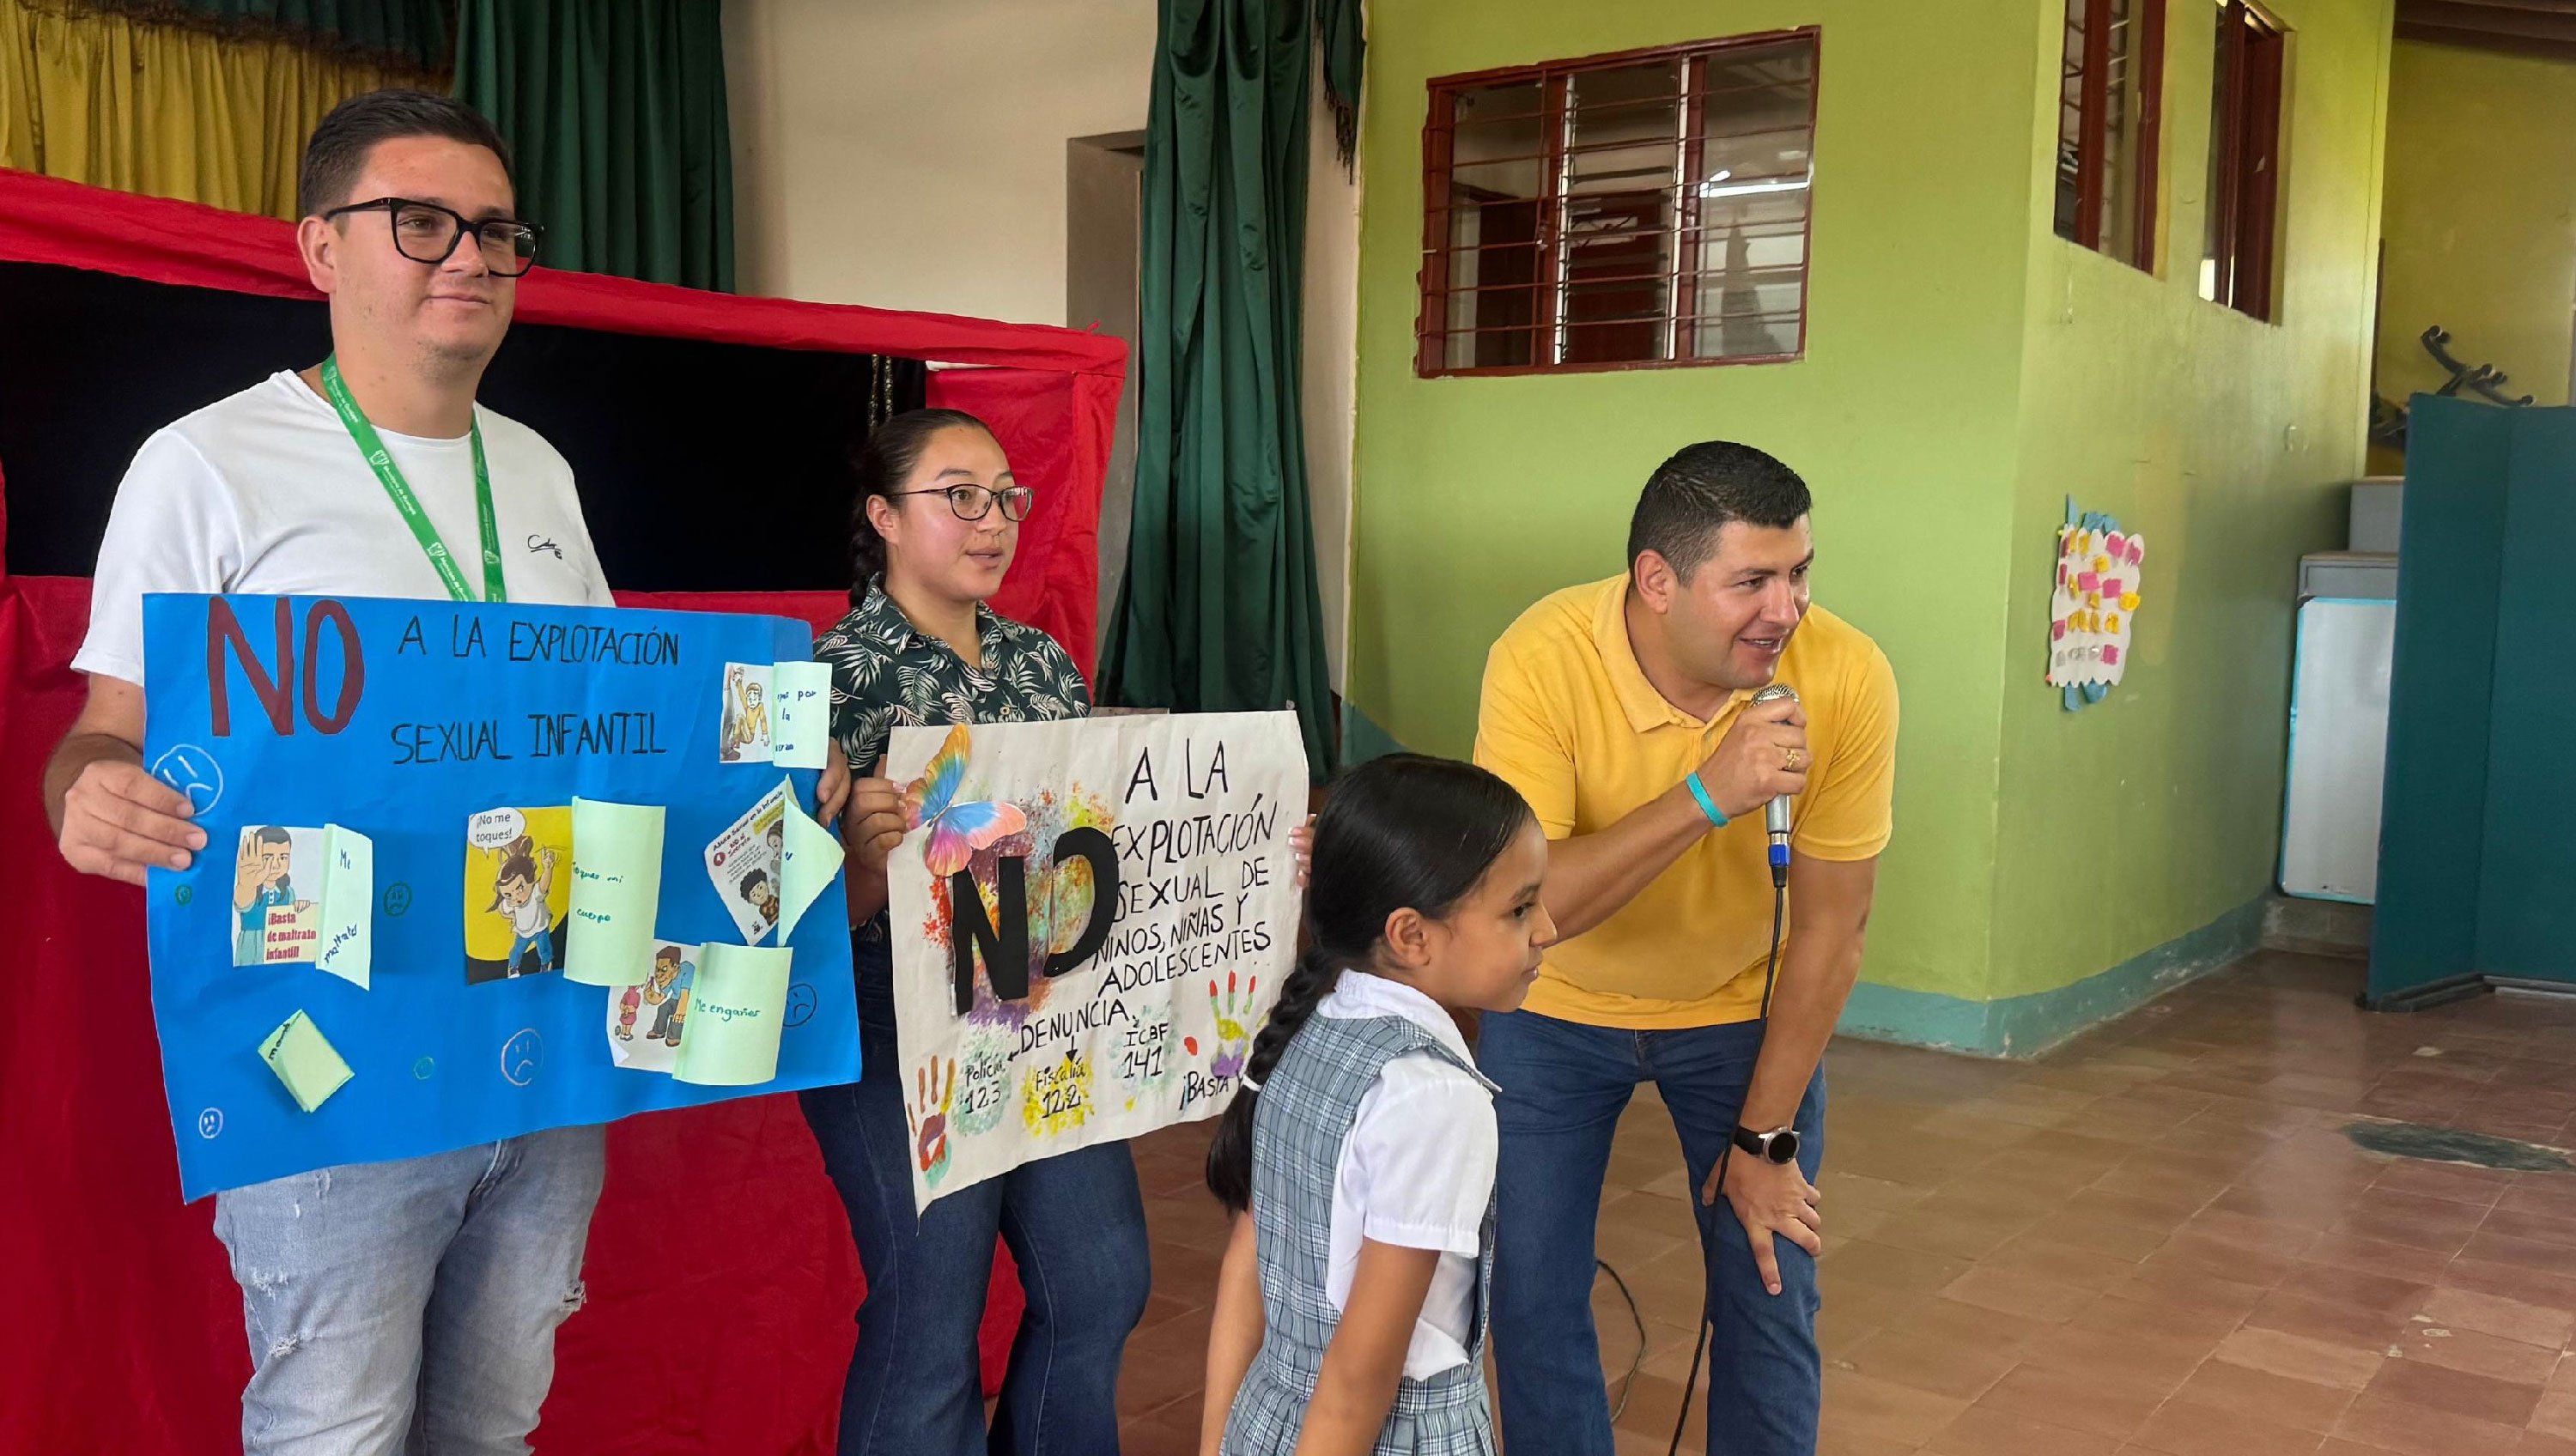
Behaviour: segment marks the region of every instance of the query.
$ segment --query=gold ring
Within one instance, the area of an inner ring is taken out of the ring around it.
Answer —
[[[1797,747],[1791,746],[1784,749],[1784,771],[1795,772],[1799,770],[1802,762],[1802,753]]]

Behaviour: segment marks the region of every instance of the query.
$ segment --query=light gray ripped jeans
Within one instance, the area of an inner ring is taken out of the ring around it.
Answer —
[[[215,1226],[241,1288],[254,1372],[242,1398],[245,1456],[388,1456],[399,1451],[424,1456],[523,1456],[553,1375],[555,1330],[584,1300],[580,1272],[586,1233],[603,1178],[603,1128],[557,1129],[421,1158],[337,1167],[218,1193]]]

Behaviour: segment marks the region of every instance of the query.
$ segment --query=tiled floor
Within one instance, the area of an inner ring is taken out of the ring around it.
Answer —
[[[2576,1453],[2576,1231],[2576,1173],[2509,1173],[2364,1153],[2341,1130],[2358,1118],[2404,1119],[2565,1147],[2576,1140],[2576,1003],[2498,995],[2410,1016],[2372,1016],[2354,1008],[2358,963],[2266,954],[2133,1014],[2036,1063],[1994,1063],[1845,1040],[1834,1043],[1824,1191],[1825,1456],[2212,1456]],[[1646,1087],[1623,1122],[1604,1194],[1599,1251],[1633,1289],[1647,1325],[1645,1361],[1618,1428],[1622,1453],[1664,1450],[1690,1357],[1702,1275],[1671,1123]],[[1121,1394],[1129,1456],[1195,1451],[1207,1308],[1224,1227],[1198,1180],[1205,1128],[1180,1128],[1138,1144],[1154,1236],[1155,1296],[1127,1354]],[[1637,1346],[1627,1307],[1605,1278],[1594,1301],[1613,1398]],[[1696,1410],[1683,1449],[1705,1449]]]

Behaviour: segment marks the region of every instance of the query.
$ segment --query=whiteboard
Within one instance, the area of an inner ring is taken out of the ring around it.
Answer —
[[[2319,597],[2305,602],[2298,611],[2280,886],[2289,895],[2363,903],[2374,902],[2396,602]]]

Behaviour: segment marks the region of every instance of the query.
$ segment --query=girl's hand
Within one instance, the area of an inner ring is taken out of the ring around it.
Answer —
[[[848,765],[843,755],[837,752],[826,752],[827,762],[821,773],[816,790],[816,821],[828,827],[833,823],[849,799],[853,782]]]
[[[1295,883],[1301,889],[1306,888],[1310,881],[1312,862],[1315,816],[1311,815],[1291,833],[1291,844],[1295,862]]]
[[[846,839],[864,870],[882,876],[888,859],[906,832],[906,816],[902,800],[902,787],[880,775],[883,761],[868,776],[855,781],[849,787],[848,812],[851,822]]]
[[[1411,1337],[1441,1255],[1438,1250],[1389,1245],[1363,1237],[1349,1297],[1326,1350],[1296,1449],[1297,1456],[1368,1456],[1394,1403]]]

